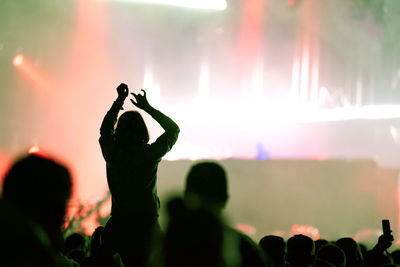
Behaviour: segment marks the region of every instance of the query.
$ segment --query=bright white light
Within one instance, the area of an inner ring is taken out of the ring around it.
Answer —
[[[292,72],[292,94],[295,96],[299,95],[299,91],[300,75],[300,61],[298,56],[295,56],[293,61]]]
[[[261,98],[263,94],[264,76],[263,70],[263,66],[261,62],[258,62],[258,63],[253,73],[252,82],[252,94],[253,98],[258,99],[260,99]]]
[[[318,101],[318,105],[322,107],[323,106],[327,103],[325,102],[327,101],[329,96],[329,92],[327,88],[325,87],[320,87],[319,92]]]
[[[20,66],[23,62],[24,60],[24,56],[21,54],[17,54],[13,59],[13,65],[16,67]]]
[[[210,91],[210,85],[209,72],[208,65],[205,63],[203,63],[201,67],[199,78],[199,84],[198,91],[197,100],[201,102],[202,100],[203,102],[206,101],[208,99]]]
[[[40,150],[39,146],[35,145],[31,146],[28,150],[28,154],[34,154],[40,152]]]
[[[151,68],[147,67],[144,74],[143,84],[143,88],[148,94],[148,98],[150,102],[158,106],[161,101],[160,92],[160,86],[159,84],[154,82],[153,74]]]
[[[390,127],[390,132],[393,138],[393,139],[396,143],[398,142],[398,138],[399,138],[397,129],[392,124]]]
[[[318,102],[318,97],[319,77],[319,49],[318,42],[316,42],[315,46],[315,50],[314,52],[312,65],[311,76],[311,102],[315,104],[319,103]]]
[[[225,10],[227,6],[227,2],[224,0],[115,0],[113,1],[126,2],[138,3],[153,4],[158,4],[165,5],[178,6],[190,8],[206,9],[221,10]]]
[[[308,97],[309,79],[309,71],[310,57],[310,53],[309,48],[307,44],[305,44],[303,48],[302,54],[301,65],[301,76],[300,95],[305,103],[306,102],[307,102]]]
[[[143,87],[145,90],[149,90],[148,89],[153,87],[153,76],[152,72],[150,68],[147,68],[145,71],[144,76],[143,83]]]

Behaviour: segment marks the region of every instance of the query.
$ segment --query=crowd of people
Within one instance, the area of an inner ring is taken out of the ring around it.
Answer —
[[[4,178],[0,206],[0,266],[98,266],[191,267],[261,267],[265,266],[316,267],[400,266],[400,251],[388,252],[394,239],[390,232],[380,236],[375,246],[369,250],[348,236],[334,241],[314,240],[304,235],[295,235],[286,240],[279,236],[267,235],[257,242],[224,222],[222,213],[230,197],[228,187],[228,176],[222,165],[214,161],[196,162],[188,171],[182,196],[176,197],[167,202],[168,223],[165,229],[161,229],[159,222],[160,201],[157,192],[157,168],[164,155],[170,151],[178,139],[180,129],[173,120],[149,104],[144,90],[142,94],[132,94],[132,104],[150,115],[165,131],[154,142],[149,144],[149,133],[142,117],[138,111],[127,111],[117,118],[129,93],[128,85],[122,84],[117,87],[118,96],[105,116],[100,128],[100,145],[106,165],[107,180],[112,199],[111,217],[106,224],[97,228],[89,238],[80,232],[63,237],[62,227],[73,184],[67,167],[55,159],[35,154],[26,155],[16,161],[10,168]]]

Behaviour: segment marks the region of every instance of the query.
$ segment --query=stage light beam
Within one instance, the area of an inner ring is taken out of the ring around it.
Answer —
[[[23,55],[22,54],[18,54],[16,55],[15,55],[12,61],[13,66],[30,82],[38,89],[39,89],[41,93],[47,92],[49,90],[50,86],[50,80],[48,76],[36,65],[30,60]]]

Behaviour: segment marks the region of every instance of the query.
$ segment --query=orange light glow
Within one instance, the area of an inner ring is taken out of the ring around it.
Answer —
[[[28,151],[28,154],[36,154],[40,152],[40,150],[39,146],[35,145],[34,145],[30,147]]]
[[[12,62],[15,67],[16,67],[20,66],[23,62],[24,60],[24,56],[22,54],[19,54],[15,55]]]
[[[256,234],[256,229],[255,227],[248,224],[239,224],[235,226],[236,229],[246,234],[246,235],[253,236]]]
[[[95,213],[92,213],[88,216],[90,217],[85,218],[81,223],[82,230],[83,228],[84,230],[86,235],[90,236],[99,225],[100,227],[100,225],[97,220],[97,216],[99,216]]]
[[[296,235],[296,234],[300,234],[305,235],[310,237],[314,240],[318,240],[320,237],[319,230],[316,228],[312,226],[308,225],[302,225],[294,224],[291,228],[291,234]]]
[[[5,177],[5,175],[10,165],[10,159],[5,155],[7,154],[1,151],[0,154],[0,187],[2,187],[3,180]]]

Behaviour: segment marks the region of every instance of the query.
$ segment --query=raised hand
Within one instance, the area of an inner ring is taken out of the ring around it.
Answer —
[[[118,97],[124,99],[128,96],[129,92],[129,89],[127,85],[123,83],[122,83],[117,87]]]
[[[378,244],[375,246],[382,250],[386,250],[387,249],[391,246],[394,239],[393,235],[390,234],[386,235],[384,234],[380,236],[378,240]]]
[[[132,98],[131,101],[136,107],[137,107],[141,109],[146,110],[151,107],[147,100],[146,94],[145,90],[142,89],[141,91],[143,91],[143,94],[144,95],[131,93],[134,97],[136,101],[136,103]]]

